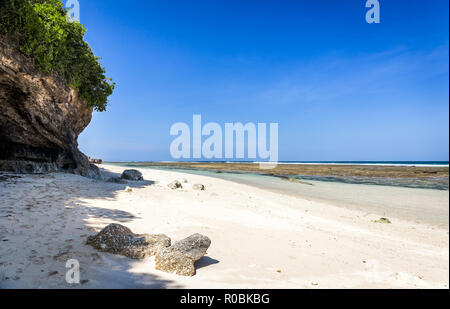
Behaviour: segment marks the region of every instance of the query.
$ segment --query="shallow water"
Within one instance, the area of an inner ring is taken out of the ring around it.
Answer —
[[[347,176],[343,177],[333,176],[318,176],[301,175],[292,177],[301,180],[312,180],[332,182],[337,182],[353,184],[366,184],[388,186],[392,186],[412,188],[434,189],[437,190],[449,190],[449,179],[446,177],[431,177],[427,179],[411,178],[392,178],[370,177]]]

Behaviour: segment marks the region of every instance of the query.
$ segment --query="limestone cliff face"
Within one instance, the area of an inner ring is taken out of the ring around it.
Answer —
[[[90,122],[92,117],[92,109],[87,107],[86,101],[77,98],[77,92],[70,88],[57,78],[40,73],[35,68],[32,61],[0,38],[0,170],[22,173],[38,173],[60,171],[70,172],[90,177],[99,177],[98,168],[90,163],[87,157],[78,150],[77,139],[79,135]]]

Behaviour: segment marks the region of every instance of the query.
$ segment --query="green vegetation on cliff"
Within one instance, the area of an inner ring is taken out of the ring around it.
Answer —
[[[60,0],[0,0],[0,34],[6,36],[20,47],[21,51],[34,59],[37,68],[44,73],[55,74],[59,76],[70,86],[78,90],[80,97],[85,99],[96,111],[104,111],[107,104],[107,99],[114,89],[114,83],[105,76],[105,71],[99,62],[100,58],[95,56],[88,44],[83,38],[86,30],[79,22],[69,22],[66,18],[66,10]]]

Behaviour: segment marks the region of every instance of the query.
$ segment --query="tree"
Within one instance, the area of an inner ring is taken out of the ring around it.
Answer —
[[[113,92],[115,85],[110,78],[105,77],[105,70],[99,62],[100,58],[95,56],[88,43],[83,40],[86,30],[83,25],[77,22],[69,22],[66,17],[67,11],[60,0],[0,0],[0,34],[7,37],[11,41],[19,46],[21,52],[33,59],[37,69],[44,73],[56,75],[63,79],[67,84],[77,90],[80,97],[86,100],[88,105],[99,111],[105,111],[107,103],[107,99]]]

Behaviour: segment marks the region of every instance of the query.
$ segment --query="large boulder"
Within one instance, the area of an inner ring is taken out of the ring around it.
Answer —
[[[36,70],[32,60],[21,53],[16,48],[0,37],[0,170],[4,170],[17,173],[39,173],[61,171],[69,172],[95,178],[100,178],[99,168],[90,163],[88,158],[78,150],[77,140],[79,135],[91,121],[92,115],[92,108],[88,107],[87,102],[79,98],[77,92],[69,87],[59,78],[41,73]]]
[[[122,179],[130,180],[134,181],[138,181],[143,180],[143,176],[142,173],[137,170],[131,169],[123,171],[123,172],[121,176]]]
[[[110,224],[94,236],[89,236],[86,243],[101,251],[126,256],[135,259],[142,259],[157,254],[157,252],[163,248],[170,246],[171,242],[170,238],[163,234],[156,234],[152,235],[148,234],[135,234],[128,228],[119,224]]]
[[[205,255],[207,250],[211,244],[211,240],[206,236],[199,234],[195,234],[176,242],[171,247],[162,248],[157,253],[155,257],[155,268],[162,271],[185,276],[191,276],[195,275],[195,268],[194,263]]]

